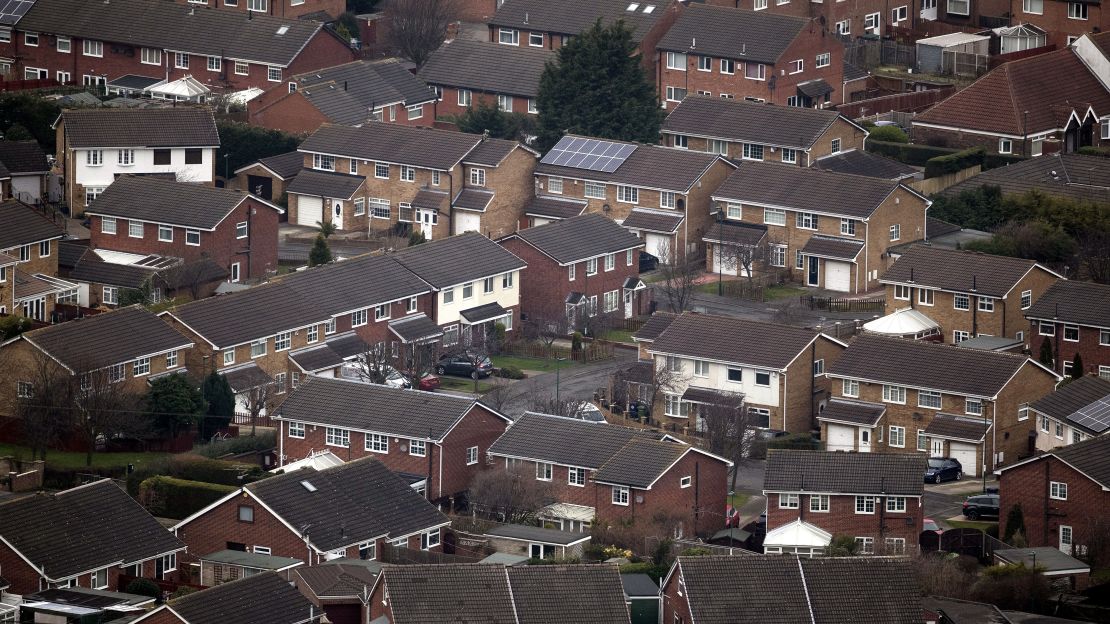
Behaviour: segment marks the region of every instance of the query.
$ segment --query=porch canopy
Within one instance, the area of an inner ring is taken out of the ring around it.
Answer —
[[[835,398],[829,400],[824,410],[817,416],[817,420],[827,422],[874,428],[886,410],[885,405],[861,401],[854,401]]]
[[[499,319],[511,314],[511,312],[498,303],[494,302],[461,311],[460,315],[464,324],[476,325],[482,323]]]
[[[442,337],[443,333],[442,329],[438,326],[426,314],[420,313],[389,322],[389,330],[405,343],[417,343],[429,341]]]

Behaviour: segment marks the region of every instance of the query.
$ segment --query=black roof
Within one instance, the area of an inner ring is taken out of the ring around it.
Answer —
[[[115,364],[129,362],[140,357],[186,348],[192,345],[192,341],[180,333],[160,318],[138,304],[110,312],[91,316],[27,332],[23,337],[75,372],[86,372]]]
[[[531,199],[525,210],[525,214],[555,219],[564,219],[582,214],[588,204],[584,201],[548,196],[537,196]]]
[[[526,459],[598,470],[634,438],[661,439],[664,434],[613,425],[593,423],[577,419],[533,413],[524,413],[490,447],[489,454]]]
[[[389,329],[406,343],[418,342],[442,336],[443,331],[434,321],[423,313],[419,313],[389,321]]]
[[[462,160],[482,141],[481,135],[419,127],[410,127],[384,122],[370,122],[358,128],[338,125],[324,124],[298,147],[303,152],[328,154],[446,171]]]
[[[1048,195],[1101,203],[1110,202],[1110,159],[1097,156],[1072,153],[1057,153],[1029,159],[988,170],[944,190],[941,195],[955,197],[965,191],[973,191],[985,185],[1000,187],[1004,195],[1022,195],[1034,189]]]
[[[50,171],[50,167],[47,161],[45,152],[36,140],[24,141],[0,140],[0,163],[11,174],[45,173]]]
[[[913,176],[918,172],[914,168],[898,161],[863,150],[856,149],[821,158],[814,163],[814,167],[820,170],[871,177],[889,180],[899,180]]]
[[[322,171],[311,169],[302,169],[288,185],[286,189],[288,193],[342,199],[351,199],[365,181],[365,177],[341,173]]]
[[[1062,421],[1066,420],[1081,409],[1101,401],[1110,401],[1110,381],[1095,375],[1086,375],[1063,386],[1032,403],[1028,406],[1038,412]],[[1088,426],[1095,423],[1091,422],[1082,427],[1093,435],[1101,435],[1106,430],[1098,431],[1093,430]],[[1100,416],[1104,425],[1110,414]],[[1078,422],[1072,420],[1071,425],[1076,426]]]
[[[508,46],[493,42],[458,39],[445,43],[433,53],[416,75],[429,84],[468,89],[474,91],[511,95],[532,98],[537,97],[540,78],[547,62],[556,58],[555,52],[546,49],[523,46]]]
[[[255,575],[231,582],[220,584],[198,592],[188,594],[170,602],[168,606],[188,624],[224,624],[234,622],[238,624],[298,624],[318,621],[323,614],[322,610],[317,608],[294,587],[277,574],[272,572]]]
[[[676,232],[685,218],[684,213],[667,210],[659,209],[634,208],[622,222],[622,227],[632,230],[655,232],[670,234]]]
[[[672,9],[675,3],[671,0],[653,0],[636,4],[636,10],[628,10],[633,3],[623,0],[569,0],[562,2],[551,2],[547,0],[506,0],[488,21],[491,26],[507,26],[525,30],[549,32],[567,35],[576,35],[593,26],[599,19],[606,24],[621,20],[633,29],[636,41],[642,39],[662,15]]]
[[[665,330],[676,317],[676,315],[670,312],[656,311],[633,335],[634,341],[653,341]]]
[[[0,230],[0,250],[10,249],[19,246],[51,239],[61,238],[65,233],[63,227],[53,222],[35,209],[15,200],[8,200],[0,204],[0,222],[3,226]]]
[[[805,328],[709,314],[685,313],[675,318],[655,339],[650,352],[668,354],[779,370],[784,369],[804,349],[818,337],[818,333]]]
[[[671,441],[655,440],[638,437],[633,437],[598,469],[593,476],[594,482],[619,484],[639,488],[648,488],[686,453],[691,451],[694,447]]]
[[[71,148],[131,147],[219,147],[220,141],[212,111],[208,109],[192,108],[184,107],[138,109],[92,108],[63,111],[61,118],[65,126],[65,137]],[[222,11],[197,11],[209,14],[230,14]],[[163,4],[139,1],[146,6],[154,6]],[[127,2],[134,2],[138,0],[121,0]],[[69,3],[76,0],[61,0]]]
[[[1037,458],[1053,456],[1058,458],[1081,472],[1104,488],[1110,488],[1110,436],[1104,435],[1090,438],[1084,441],[1056,448]]]
[[[803,30],[814,21],[805,18],[702,4],[692,3],[680,15],[674,24],[660,40],[657,47],[661,50],[684,52],[721,58],[741,59],[768,64],[774,64]]]
[[[493,191],[469,187],[463,187],[459,192],[454,199],[452,203],[454,208],[480,212],[484,212],[494,198],[495,194]]]
[[[215,229],[229,214],[245,200],[250,199],[263,203],[259,198],[244,191],[213,187],[200,184],[171,181],[153,177],[124,175],[118,178],[98,197],[94,205],[86,211],[91,214],[165,224],[211,231]]]
[[[298,175],[304,167],[304,162],[305,156],[301,153],[297,151],[294,151],[263,158],[261,158],[253,164],[260,164],[269,169],[282,179],[288,180]]]
[[[374,109],[398,103],[408,106],[429,102],[435,100],[435,95],[424,83],[395,60],[387,60],[372,62],[360,60],[332,67],[311,71],[294,76],[291,81],[295,81],[301,94],[333,123],[348,125],[359,125],[368,122]]]
[[[141,90],[164,81],[162,78],[145,76],[132,74],[126,74],[107,82],[107,87],[118,87],[124,89]]]
[[[437,290],[525,268],[526,264],[519,258],[495,242],[476,232],[465,233],[403,249],[390,256]]]
[[[63,240],[58,243],[58,259],[59,268],[64,269],[71,269],[76,266],[89,249],[89,240]]]
[[[427,284],[391,257],[383,256],[363,255],[340,262],[311,268],[286,275],[275,281],[284,287],[295,292],[306,305],[331,316],[388,302],[396,301],[429,292]]]
[[[1010,292],[1027,273],[1041,266],[1033,260],[954,249],[946,249],[925,244],[910,246],[881,277],[879,282],[909,284],[957,292],[972,293],[992,297],[1001,297]]]
[[[511,539],[560,545],[570,545],[590,538],[590,534],[586,533],[518,524],[501,524],[487,530],[485,535]]]
[[[225,349],[296,328],[326,322],[331,316],[318,302],[310,302],[303,299],[293,289],[281,282],[257,286],[241,291],[194,301],[175,307],[167,312],[201,336],[217,349]]]
[[[631,621],[618,568],[614,565],[586,565],[509,566],[505,568],[511,587],[514,603],[517,609],[517,621],[521,624],[549,624],[553,622],[572,622],[582,624],[627,624]]]
[[[309,567],[300,567],[294,571],[317,597],[348,597],[369,594],[377,579],[377,574],[366,566],[354,564],[336,563],[328,563]]]
[[[809,149],[840,116],[836,111],[756,103],[738,99],[691,95],[686,97],[672,110],[663,123],[662,132],[801,149]]]
[[[79,261],[70,271],[67,279],[92,284],[101,284],[117,286],[127,288],[139,288],[149,281],[157,272],[154,268],[105,262],[99,259],[94,252]]]
[[[733,245],[755,247],[766,237],[768,230],[767,226],[763,224],[753,224],[741,222],[733,222],[726,220],[713,223],[702,237],[702,241]]]
[[[806,492],[836,494],[883,494],[901,496],[921,496],[923,492],[923,476],[926,466],[926,457],[922,455],[891,453],[856,453],[771,449],[768,454],[763,487],[764,492]]]
[[[978,417],[940,413],[936,413],[923,432],[929,437],[952,440],[967,441],[978,443],[982,441],[991,427],[992,421]]]
[[[1053,284],[1046,292],[1041,295],[1025,313],[1026,318],[1084,325],[1106,329],[1110,329],[1110,307],[1106,303],[1110,298],[1110,285],[1070,280],[1061,280]]]
[[[610,219],[598,213],[590,213],[520,230],[511,236],[517,236],[560,264],[567,264],[643,246],[643,241],[628,230]],[[618,265],[623,266],[624,260],[620,258]]]

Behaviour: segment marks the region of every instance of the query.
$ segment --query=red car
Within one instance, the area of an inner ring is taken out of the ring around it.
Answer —
[[[426,373],[423,377],[421,377],[418,384],[416,384],[419,390],[428,391],[433,391],[437,389],[441,386],[441,381],[439,377],[430,373]]]

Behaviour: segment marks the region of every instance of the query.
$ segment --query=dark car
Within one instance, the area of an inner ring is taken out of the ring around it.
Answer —
[[[969,497],[963,504],[962,512],[965,517],[971,520],[976,520],[983,517],[988,517],[999,518],[1000,498],[998,494],[983,494]]]
[[[658,264],[658,257],[643,251],[641,251],[639,258],[639,272],[644,273],[652,271],[656,269]]]
[[[962,477],[962,466],[959,461],[951,458],[937,458],[929,458],[924,475],[924,481],[928,483],[939,483],[950,480],[960,480]]]
[[[482,378],[489,377],[493,371],[492,362],[487,355],[464,353],[443,355],[436,366],[436,374],[441,375],[447,374],[475,378]]]

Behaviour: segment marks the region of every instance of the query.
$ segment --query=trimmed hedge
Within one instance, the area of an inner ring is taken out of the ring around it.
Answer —
[[[905,131],[897,126],[891,126],[878,126],[869,130],[868,142],[873,140],[901,144],[909,144],[909,139]]]
[[[525,379],[525,374],[521,369],[514,367],[501,367],[496,370],[496,374],[498,377],[516,380]]]
[[[925,166],[929,159],[939,156],[943,156],[957,152],[955,149],[935,147],[923,145],[897,143],[874,140],[869,138],[866,143],[866,150],[914,166]]]
[[[821,443],[809,433],[797,433],[775,438],[773,438],[767,441],[767,449],[789,449],[812,450],[820,450]]]
[[[949,154],[932,158],[925,163],[925,178],[932,178],[958,172],[976,165],[982,165],[984,161],[985,149],[981,147],[975,147]]]
[[[133,496],[138,494],[141,483],[152,476],[168,476],[183,480],[196,481],[233,486],[250,483],[271,476],[256,465],[249,466],[240,480],[240,470],[246,464],[238,462],[210,459],[191,454],[174,456],[165,462],[152,462],[137,469],[127,477],[127,489]]]
[[[141,482],[139,489],[139,498],[152,514],[175,519],[183,519],[236,490],[235,486],[187,480],[164,476],[153,476]]]
[[[1084,155],[1097,156],[1110,158],[1110,147],[1105,147],[1085,146],[1078,149],[1077,153]]]

